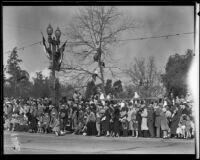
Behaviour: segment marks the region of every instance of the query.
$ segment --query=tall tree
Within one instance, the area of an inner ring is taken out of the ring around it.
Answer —
[[[189,49],[188,49],[185,54],[186,55],[181,55],[177,54],[177,53],[169,57],[168,61],[165,68],[165,74],[162,75],[162,78],[167,90],[167,93],[173,92],[174,96],[181,96],[181,95],[185,96],[187,92],[188,87],[187,82],[187,77],[188,71],[190,67],[192,61],[193,55],[193,51]]]
[[[112,80],[111,79],[107,79],[105,87],[105,92],[107,96],[109,93],[112,93]]]
[[[84,73],[80,76],[89,75],[87,74],[93,75],[93,71],[94,66],[92,67],[88,67],[96,62],[100,74],[97,75],[97,77],[101,82],[103,86],[103,91],[105,94],[105,84],[104,69],[106,69],[106,65],[105,62],[112,59],[112,55],[110,52],[109,47],[114,44],[116,44],[121,35],[124,31],[131,30],[136,28],[136,24],[133,20],[124,18],[122,14],[118,11],[117,7],[93,6],[88,7],[84,7],[80,9],[78,14],[74,17],[72,22],[67,30],[67,34],[69,38],[73,41],[78,42],[71,45],[71,52],[79,58],[79,62],[82,62],[81,67],[77,65],[71,67],[70,64],[65,64],[65,69],[69,69]]]
[[[43,74],[41,73],[43,72],[36,72],[36,77],[33,79],[34,81],[32,92],[32,95],[37,98],[42,97],[50,97],[50,81],[47,77],[45,78]]]
[[[113,85],[113,94],[116,95],[114,96],[118,98],[121,92],[123,92],[123,89],[121,80],[118,80],[114,82]]]
[[[18,56],[17,52],[17,48],[15,47],[12,51],[7,61],[7,65],[6,68],[7,72],[10,76],[6,81],[11,84],[9,85],[11,86],[10,88],[12,92],[10,95],[11,96],[17,97],[22,95],[22,91],[25,86],[23,85],[24,83],[29,81],[29,75],[27,71],[21,69],[20,64],[22,61]]]
[[[87,99],[91,97],[93,95],[97,93],[97,89],[95,85],[94,81],[89,81],[87,84],[87,86],[85,94],[85,98]]]
[[[129,76],[131,79],[131,81],[135,91],[142,97],[148,97],[163,96],[164,94],[164,88],[162,84],[161,76],[161,72],[157,70],[157,69],[155,65],[155,61],[154,57],[150,57],[149,56],[147,64],[144,58],[136,58],[135,57],[134,62],[126,71],[125,69],[125,74]]]

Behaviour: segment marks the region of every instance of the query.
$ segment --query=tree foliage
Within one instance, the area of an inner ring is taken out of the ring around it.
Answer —
[[[33,81],[32,94],[32,95],[37,98],[42,97],[50,97],[50,93],[51,91],[50,86],[50,82],[49,78],[45,77],[44,76],[42,73],[43,72],[36,72],[36,76],[37,77],[33,78],[34,83]]]
[[[37,77],[33,78],[33,82],[30,81],[29,73],[25,70],[21,69],[20,64],[22,61],[18,56],[18,54],[16,48],[14,48],[10,55],[8,59],[7,64],[4,68],[3,78],[4,82],[4,96],[9,97],[24,97],[22,98],[29,97],[39,98],[42,97],[50,97],[51,89],[51,83],[50,78],[52,77],[46,77],[41,73],[43,72],[36,72],[36,76]],[[67,85],[62,85],[62,90],[60,90],[60,85],[60,84],[57,78],[56,82],[57,88],[59,88],[56,92],[58,92],[58,96],[61,97],[61,95],[66,96],[72,95],[71,94],[71,88]],[[5,72],[10,76],[6,79]]]
[[[6,87],[4,87],[5,91],[5,94],[11,96],[15,96],[13,97],[25,95],[24,93],[28,93],[29,87],[27,86],[31,85],[29,83],[29,75],[27,71],[21,69],[20,64],[22,61],[18,56],[17,52],[17,48],[15,47],[12,51],[7,61],[6,70],[6,71],[9,76],[9,78],[5,78],[4,76],[4,81],[8,83],[9,85]]]
[[[193,55],[193,51],[189,49],[188,49],[185,54],[186,55],[181,55],[177,54],[177,53],[169,57],[168,61],[166,65],[165,72],[162,76],[163,81],[168,93],[173,92],[174,94],[174,96],[181,96],[181,95],[185,96],[187,92],[188,87],[187,82],[187,75],[192,61]]]
[[[96,94],[97,92],[97,87],[95,85],[94,81],[89,81],[87,84],[87,86],[85,94],[85,98],[87,99],[91,97],[91,96]]]
[[[66,64],[67,68],[73,70],[84,73],[86,74],[79,74],[80,76],[84,76],[88,77],[88,74],[92,75],[94,67],[87,68],[96,62],[97,62],[97,66],[100,74],[96,77],[100,79],[100,80],[103,85],[103,92],[105,92],[104,71],[106,65],[108,65],[104,62],[111,59],[112,55],[108,47],[116,43],[119,38],[124,31],[131,30],[136,28],[135,22],[133,20],[127,19],[118,11],[117,7],[93,6],[87,7],[82,7],[73,19],[72,23],[71,23],[67,29],[67,34],[69,38],[73,41],[78,42],[71,45],[71,51],[77,58],[82,63],[81,67],[70,67],[69,64]]]
[[[123,92],[123,89],[121,80],[118,80],[114,82],[113,85],[113,93],[116,98],[118,98],[121,92]]]
[[[105,87],[105,92],[107,96],[108,94],[113,92],[112,87],[112,80],[111,79],[107,79]]]

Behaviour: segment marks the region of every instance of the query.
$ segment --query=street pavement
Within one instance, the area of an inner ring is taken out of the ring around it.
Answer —
[[[26,133],[24,132],[12,132],[4,131],[4,154],[195,154],[195,139],[173,139],[151,138],[144,138],[138,137],[140,138],[128,137],[103,137],[88,136],[67,134],[63,136],[58,137],[53,134]],[[13,145],[15,148],[14,150]]]

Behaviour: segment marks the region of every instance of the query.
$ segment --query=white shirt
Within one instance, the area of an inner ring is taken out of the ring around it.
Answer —
[[[104,96],[102,92],[100,95],[100,100],[104,100]]]

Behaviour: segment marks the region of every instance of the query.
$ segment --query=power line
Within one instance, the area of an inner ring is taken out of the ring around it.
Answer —
[[[192,34],[195,32],[186,32],[184,33],[173,34],[169,35],[171,34],[167,35],[155,36],[146,37],[136,38],[130,39],[116,40],[119,41],[126,41],[139,40],[149,39],[158,38],[165,38],[163,37],[167,38],[173,36],[179,36],[185,34]]]
[[[41,41],[37,42],[21,47],[16,49],[17,50],[23,50],[27,48],[35,45],[40,44],[43,42]],[[11,50],[7,51],[3,53],[11,53],[13,51]]]
[[[149,39],[162,38],[168,38],[174,36],[178,36],[188,34],[194,34],[194,32],[187,32],[183,33],[172,34],[157,36],[143,37],[137,38],[128,39],[116,40],[119,41],[126,41],[141,40]],[[24,50],[24,49],[38,44],[42,44],[42,41],[38,41],[40,42],[36,42],[22,47],[15,49],[18,50]],[[84,42],[66,42],[69,44],[79,44]],[[9,53],[13,51],[10,50],[3,53]],[[63,42],[62,42],[60,43],[65,43]]]

